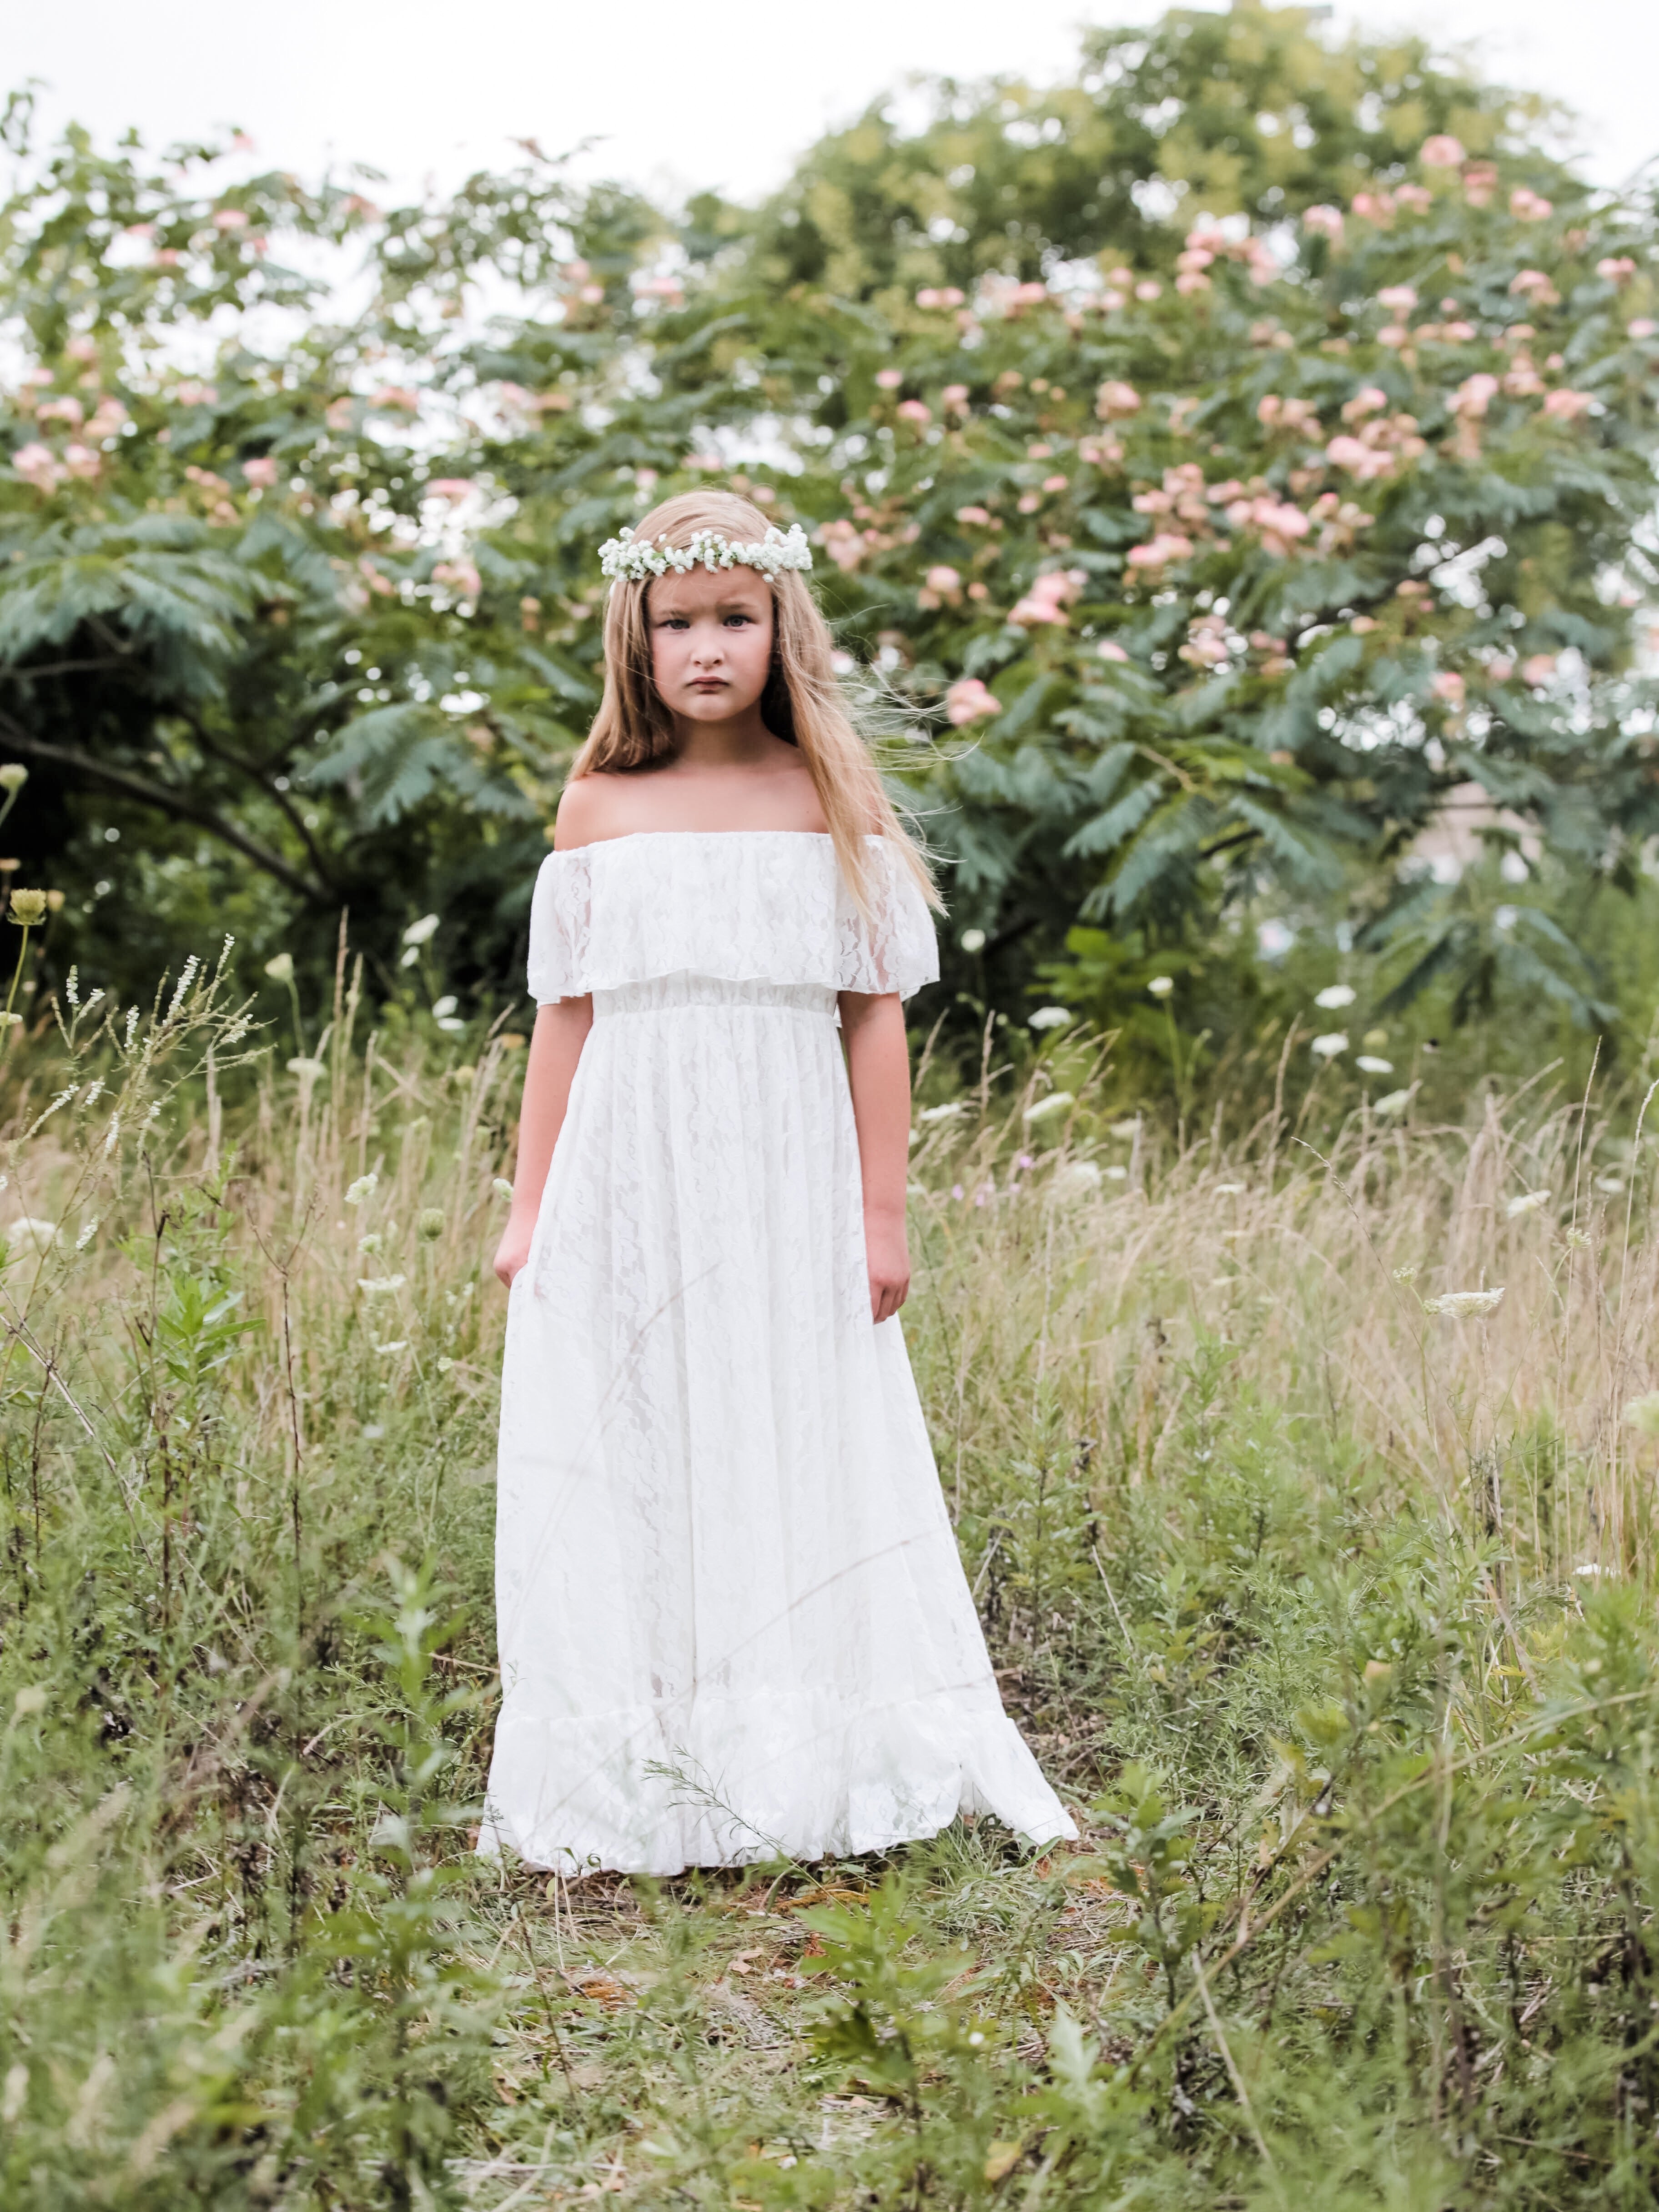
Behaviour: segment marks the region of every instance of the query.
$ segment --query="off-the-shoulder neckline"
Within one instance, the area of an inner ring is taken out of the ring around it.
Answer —
[[[760,829],[736,829],[728,830],[643,830],[624,833],[614,837],[595,840],[583,845],[556,849],[550,858],[567,858],[648,838],[671,838],[684,840],[787,839],[797,839],[823,843],[832,842],[830,833]],[[883,842],[877,833],[866,833],[866,842]]]

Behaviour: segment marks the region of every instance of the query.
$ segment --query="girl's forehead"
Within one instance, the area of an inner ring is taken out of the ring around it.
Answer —
[[[701,568],[652,580],[647,591],[647,608],[659,615],[670,611],[683,614],[713,612],[729,607],[751,611],[770,605],[771,592],[767,581],[755,570],[739,567],[714,572]]]

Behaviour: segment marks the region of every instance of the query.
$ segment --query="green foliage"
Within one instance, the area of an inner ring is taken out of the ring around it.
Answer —
[[[0,501],[0,743],[34,773],[18,828],[31,867],[71,892],[51,950],[126,988],[177,933],[228,923],[252,956],[288,947],[319,966],[349,907],[379,990],[393,988],[398,927],[428,908],[447,916],[446,978],[484,997],[515,988],[530,881],[563,773],[598,695],[597,541],[663,493],[708,480],[721,453],[775,514],[807,522],[855,685],[903,714],[889,764],[950,867],[955,925],[986,933],[983,953],[951,961],[946,988],[1016,1009],[1040,969],[1115,1023],[1136,1004],[1137,974],[1064,980],[1073,929],[1132,933],[1158,964],[1227,955],[1218,922],[1341,918],[1403,1001],[1443,985],[1455,1018],[1547,997],[1579,1024],[1611,1018],[1561,888],[1594,879],[1629,889],[1658,820],[1650,690],[1636,651],[1654,432],[1650,208],[1595,195],[1549,155],[1550,110],[1440,63],[1421,41],[1332,40],[1296,11],[1244,9],[1088,34],[1075,78],[1051,90],[939,82],[914,126],[882,107],[805,154],[787,186],[754,212],[700,198],[673,218],[611,186],[583,191],[539,156],[441,200],[384,210],[343,183],[314,191],[204,146],[169,169],[131,146],[104,157],[79,132],[27,167],[6,210],[0,301],[31,368],[4,404],[14,467]],[[1526,879],[1488,897],[1425,878],[1415,842],[1448,806]]]

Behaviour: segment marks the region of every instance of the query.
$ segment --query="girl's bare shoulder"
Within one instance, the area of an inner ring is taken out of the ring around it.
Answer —
[[[677,831],[702,832],[784,830],[823,831],[827,827],[820,799],[805,764],[794,757],[742,769],[707,769],[679,763],[625,774],[594,771],[568,783],[558,804],[555,848],[563,850],[644,832]]]
[[[556,850],[567,850],[620,836],[648,824],[638,817],[644,811],[629,801],[635,799],[635,779],[597,770],[571,781],[566,786],[558,802],[554,842]]]

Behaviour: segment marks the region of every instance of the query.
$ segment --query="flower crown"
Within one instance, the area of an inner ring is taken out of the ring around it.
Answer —
[[[737,566],[749,567],[771,578],[786,570],[811,571],[813,564],[810,546],[799,522],[786,532],[771,526],[762,540],[748,544],[732,542],[716,530],[699,530],[681,547],[635,538],[629,527],[599,548],[602,573],[611,580],[641,580],[673,572],[684,574],[700,565],[711,573]]]

